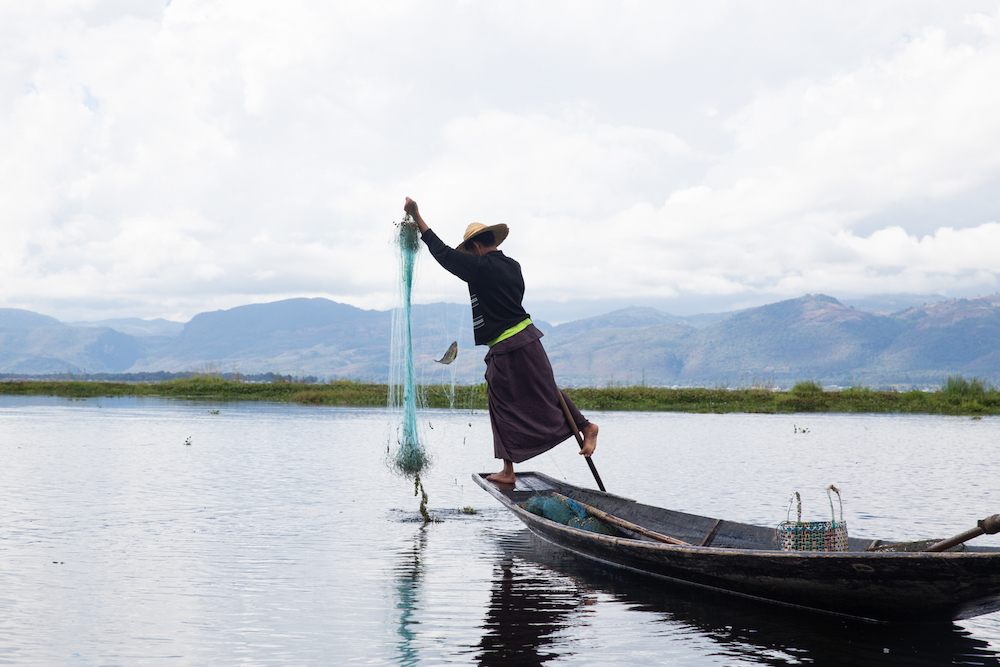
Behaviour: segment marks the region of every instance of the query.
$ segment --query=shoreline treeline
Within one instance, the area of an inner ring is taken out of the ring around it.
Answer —
[[[974,416],[1000,414],[1000,389],[981,380],[953,376],[947,378],[935,392],[878,390],[857,386],[837,391],[824,391],[820,385],[811,381],[798,382],[790,391],[775,391],[765,388],[754,389],[665,388],[642,386],[617,386],[601,388],[569,388],[565,390],[582,410],[659,411],[710,413],[780,413],[813,412],[943,414]],[[0,395],[45,395],[75,398],[118,397],[157,397],[227,401],[264,401],[295,402],[303,404],[360,407],[383,407],[387,404],[388,385],[341,380],[324,383],[286,381],[270,382],[241,382],[219,377],[199,376],[152,383],[103,382],[63,380],[0,381]],[[425,407],[482,410],[487,408],[485,385],[423,385],[420,389]]]

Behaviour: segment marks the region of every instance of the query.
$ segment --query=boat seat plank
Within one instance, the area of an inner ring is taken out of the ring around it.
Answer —
[[[530,491],[538,493],[555,490],[554,486],[545,480],[535,476],[523,476],[516,479],[515,491]]]
[[[719,528],[722,523],[722,519],[717,519],[713,524],[711,528],[699,545],[704,547],[711,546],[717,534]]]

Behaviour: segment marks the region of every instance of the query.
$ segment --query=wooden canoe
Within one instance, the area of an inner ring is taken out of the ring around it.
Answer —
[[[599,563],[667,579],[785,605],[876,621],[899,622],[941,622],[963,619],[1000,610],[1000,548],[967,546],[940,553],[868,551],[878,540],[850,538],[846,552],[817,552],[781,551],[773,528],[719,520],[655,507],[609,493],[578,487],[535,472],[518,472],[515,488],[486,481],[486,473],[473,475],[473,480],[508,508],[539,538]],[[558,493],[623,520],[613,537],[560,524],[527,511],[518,505],[534,496]],[[688,544],[673,544],[621,527],[629,523]]]

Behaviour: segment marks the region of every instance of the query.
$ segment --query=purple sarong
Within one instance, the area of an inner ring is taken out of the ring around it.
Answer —
[[[496,458],[519,463],[545,452],[573,435],[558,400],[558,389],[549,360],[539,339],[544,335],[533,324],[522,331],[494,345],[485,357],[488,404]],[[564,397],[577,426],[581,430],[590,423],[564,392]]]

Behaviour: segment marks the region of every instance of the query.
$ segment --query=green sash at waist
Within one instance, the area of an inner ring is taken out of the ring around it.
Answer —
[[[523,330],[532,323],[531,318],[526,318],[526,319],[502,332],[497,338],[487,343],[488,347],[491,347],[500,342],[508,338],[509,338]]]

